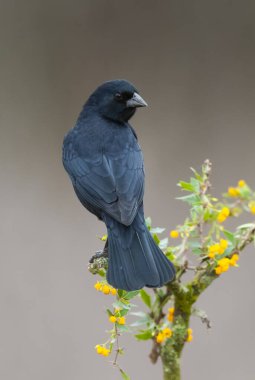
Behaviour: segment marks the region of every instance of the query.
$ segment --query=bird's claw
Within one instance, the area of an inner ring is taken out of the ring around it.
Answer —
[[[92,263],[96,260],[102,258],[108,258],[108,251],[106,248],[103,250],[96,251],[96,252],[91,258],[89,261],[89,263]]]

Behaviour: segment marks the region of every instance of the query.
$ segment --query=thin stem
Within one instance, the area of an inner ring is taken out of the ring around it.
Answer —
[[[116,352],[115,357],[113,363],[114,366],[118,366],[117,361],[120,350],[119,345],[119,338],[118,340],[119,334],[118,329],[116,324],[115,322],[115,327],[114,327],[116,339]]]

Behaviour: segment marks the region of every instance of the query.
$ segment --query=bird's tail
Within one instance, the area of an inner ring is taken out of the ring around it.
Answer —
[[[118,289],[123,289],[128,291],[141,289],[145,286],[150,287],[160,287],[174,279],[175,275],[175,270],[173,265],[167,258],[156,244],[145,224],[143,213],[138,213],[134,221],[130,226],[125,226],[112,219],[107,218],[106,222],[108,231],[108,241],[109,263],[107,275],[107,281],[114,287]]]

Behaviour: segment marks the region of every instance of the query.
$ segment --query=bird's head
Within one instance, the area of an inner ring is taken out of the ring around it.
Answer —
[[[127,81],[123,80],[112,80],[104,83],[95,90],[88,100],[87,105],[92,107],[104,117],[118,122],[126,122],[135,114],[136,108],[141,107],[147,106],[147,104],[139,94],[135,87]]]

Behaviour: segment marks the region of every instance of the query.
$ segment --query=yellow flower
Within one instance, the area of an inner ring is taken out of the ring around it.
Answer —
[[[102,354],[103,350],[103,347],[100,345],[96,345],[95,350],[96,348],[96,351],[99,355]]]
[[[217,220],[219,223],[223,223],[226,219],[226,215],[225,217],[224,215],[220,213],[217,218]]]
[[[209,252],[208,255],[209,258],[214,259],[215,255],[215,253],[213,252]]]
[[[110,352],[110,350],[105,348],[104,346],[101,354],[104,356],[109,356]]]
[[[225,258],[223,258],[218,261],[218,265],[220,266],[224,266],[228,264],[229,262],[229,258],[223,257]]]
[[[193,330],[190,328],[187,329],[187,335],[188,333],[186,340],[187,342],[191,342],[193,339]]]
[[[167,338],[170,338],[172,335],[172,330],[170,328],[166,328],[162,330],[162,334]]]
[[[110,291],[112,295],[116,295],[117,294],[117,290],[115,288],[111,288]]]
[[[240,187],[244,187],[246,184],[247,183],[243,180],[239,180],[238,183],[239,188]]]
[[[237,266],[237,262],[239,259],[239,255],[238,254],[234,254],[231,258],[230,261],[230,265],[233,266]]]
[[[119,317],[118,319],[118,323],[121,325],[125,325],[126,322],[125,317]]]
[[[231,197],[238,197],[240,193],[239,190],[233,187],[229,187],[228,190],[228,195]]]
[[[219,275],[222,273],[222,268],[219,266],[215,268],[215,272],[218,276]]]
[[[156,335],[156,340],[158,344],[163,343],[164,342],[166,338],[162,332],[159,332],[157,336]]]
[[[230,215],[230,211],[228,207],[223,207],[221,211],[222,214],[227,217]]]
[[[171,231],[170,232],[170,237],[175,239],[176,238],[180,237],[179,236],[179,232],[177,230],[173,230]]]
[[[218,261],[218,266],[221,268],[221,272],[225,272],[229,269],[230,263],[230,259],[225,257],[226,258],[223,258]]]
[[[110,292],[110,287],[107,285],[103,285],[102,290],[103,294],[108,295]]]
[[[255,205],[253,206],[251,206],[250,209],[251,213],[254,214],[255,214]]]
[[[95,347],[96,351],[99,355],[106,356],[108,356],[110,353],[110,349],[108,349],[105,347],[100,345],[96,345]]]
[[[112,323],[115,323],[117,320],[117,318],[113,315],[109,317],[109,321]]]
[[[219,213],[217,219],[219,223],[221,223],[225,221],[230,214],[230,211],[228,207],[223,207],[221,211]]]
[[[219,254],[223,254],[225,250],[220,244],[218,244],[219,248],[218,246],[218,252]]]
[[[107,239],[107,235],[106,234],[102,236],[101,239],[102,241],[106,241]]]
[[[209,245],[208,249],[210,253],[216,253],[217,251],[217,249],[216,244],[214,244],[210,246]]]
[[[228,241],[224,239],[220,239],[220,246],[224,251],[221,253],[225,253],[223,252],[225,251],[228,246]]]
[[[102,284],[101,283],[97,281],[97,282],[94,286],[94,287],[97,291],[101,290],[102,286]]]
[[[216,254],[223,254],[228,245],[228,242],[226,240],[222,239],[221,238],[220,243],[217,243],[210,246],[208,248],[209,254],[208,252],[208,257],[212,259],[214,258]]]
[[[172,307],[168,309],[168,314],[167,318],[169,322],[173,322],[174,317],[174,313],[175,309],[176,308]]]

